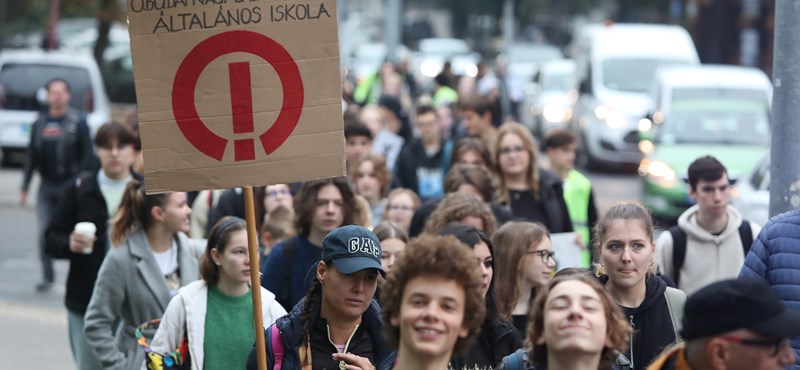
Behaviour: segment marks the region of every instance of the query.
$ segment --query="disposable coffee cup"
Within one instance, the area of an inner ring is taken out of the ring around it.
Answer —
[[[92,238],[95,236],[97,229],[95,224],[91,222],[80,222],[75,225],[74,231],[88,238]],[[83,249],[83,254],[91,254],[93,250],[92,245],[90,247]]]

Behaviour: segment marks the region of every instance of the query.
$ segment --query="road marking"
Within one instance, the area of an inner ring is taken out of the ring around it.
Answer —
[[[38,323],[50,325],[57,325],[63,327],[67,327],[67,317],[65,309],[56,309],[44,308],[31,305],[23,305],[4,302],[0,302],[0,316],[7,318],[11,318],[32,321]]]

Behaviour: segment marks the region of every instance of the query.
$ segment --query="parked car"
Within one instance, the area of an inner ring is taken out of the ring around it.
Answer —
[[[469,46],[464,40],[451,38],[428,38],[420,40],[418,47],[418,51],[412,55],[412,70],[422,88],[430,88],[432,84],[432,79],[443,70],[444,63],[450,60],[453,72],[457,75],[466,75],[472,77],[476,76],[478,72],[478,64],[480,61],[480,55],[472,51]]]
[[[514,43],[505,48],[503,53],[508,63],[508,74],[518,79],[524,83],[531,82],[542,64],[554,60],[563,59],[563,54],[559,48],[553,45],[538,43]]]
[[[705,65],[701,66],[671,67],[658,70],[652,93],[656,105],[650,117],[639,122],[641,141],[639,145],[644,155],[638,168],[642,179],[644,204],[650,208],[654,216],[666,218],[676,218],[692,204],[685,181],[688,167],[695,159],[705,155],[712,155],[725,165],[730,179],[737,179],[749,172],[764,155],[769,152],[770,140],[770,109],[772,86],[768,77],[760,70],[750,67]]]
[[[92,57],[86,53],[49,52],[38,50],[4,50],[0,55],[0,81],[6,93],[5,105],[0,108],[0,146],[3,156],[2,163],[7,164],[19,161],[20,156],[28,146],[30,138],[30,128],[40,112],[46,110],[46,93],[45,84],[53,78],[62,78],[69,83],[71,90],[71,98],[70,105],[81,110],[87,114],[87,121],[92,136],[96,133],[97,129],[111,118],[110,106],[99,68]]]
[[[566,128],[571,120],[574,105],[577,99],[576,65],[574,61],[566,59],[547,61],[539,68],[532,84],[527,87],[526,98],[520,109],[520,115],[522,122],[528,125],[536,137],[540,139],[550,130],[556,128]]]
[[[581,43],[574,48],[576,52],[583,52],[575,57],[578,63],[580,79],[579,98],[570,126],[579,138],[579,159],[587,165],[626,165],[635,166],[642,159],[637,147],[637,122],[645,114],[650,102],[648,94],[657,68],[667,65],[699,65],[699,58],[693,42],[687,31],[680,26],[635,24],[611,24],[606,26],[587,25],[582,33]]]
[[[770,194],[769,190],[770,178],[770,155],[768,154],[762,158],[748,175],[737,182],[732,194],[731,200],[734,207],[740,211],[744,218],[763,226],[769,219],[769,212]]]

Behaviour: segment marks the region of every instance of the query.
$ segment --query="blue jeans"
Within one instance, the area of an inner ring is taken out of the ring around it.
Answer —
[[[72,311],[68,309],[67,310],[69,337],[72,352],[76,365],[77,369],[84,370],[103,370],[92,349],[87,340],[84,330],[84,315]]]

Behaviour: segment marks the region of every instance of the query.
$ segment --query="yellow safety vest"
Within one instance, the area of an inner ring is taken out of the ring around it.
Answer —
[[[573,227],[574,231],[581,235],[586,249],[584,253],[584,267],[588,267],[591,262],[589,259],[589,254],[591,234],[588,223],[588,213],[591,189],[591,183],[586,176],[574,169],[569,172],[563,188],[563,195]]]

